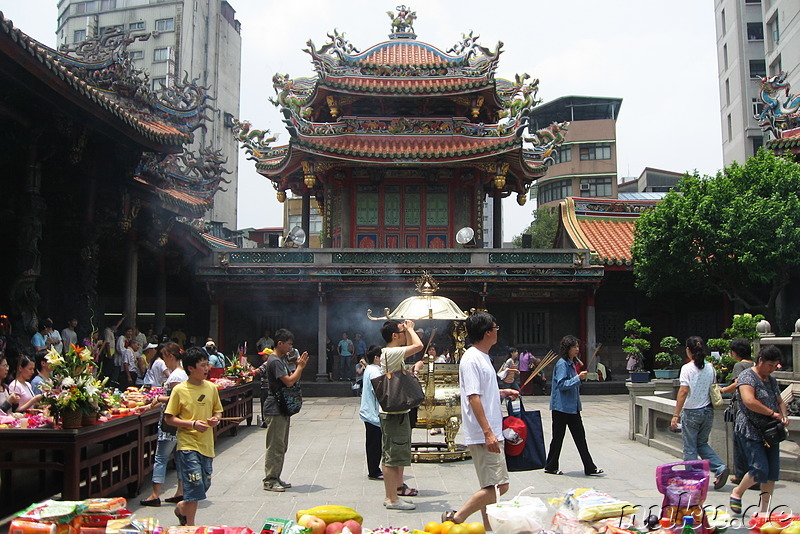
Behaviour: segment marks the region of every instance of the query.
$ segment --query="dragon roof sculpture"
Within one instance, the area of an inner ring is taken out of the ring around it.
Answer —
[[[800,147],[800,95],[790,93],[790,83],[786,81],[787,73],[782,70],[778,75],[760,77],[760,99],[763,105],[762,111],[755,116],[763,130],[772,134],[774,139],[767,143],[767,148],[782,150],[789,149],[796,153]]]

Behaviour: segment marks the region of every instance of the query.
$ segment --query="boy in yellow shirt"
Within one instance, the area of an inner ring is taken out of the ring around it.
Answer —
[[[200,348],[192,347],[185,352],[183,364],[188,376],[188,380],[175,386],[171,393],[169,402],[165,410],[165,419],[168,424],[178,427],[176,457],[184,492],[183,500],[176,505],[175,514],[181,525],[194,525],[198,501],[206,499],[206,492],[210,486],[214,453],[214,433],[212,429],[218,425],[223,411],[216,386],[206,380],[209,369],[208,354]]]

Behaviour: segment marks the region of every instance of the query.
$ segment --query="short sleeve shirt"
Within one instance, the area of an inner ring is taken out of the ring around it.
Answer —
[[[767,382],[763,381],[752,367],[739,374],[737,387],[744,385],[753,386],[755,399],[774,411],[778,411],[779,406],[778,399],[780,391],[777,380],[770,375]],[[771,417],[750,410],[740,401],[735,423],[735,432],[742,435],[751,440],[762,440],[752,421],[760,425],[768,423]]]
[[[684,409],[698,409],[707,406],[711,403],[710,396],[710,387],[715,382],[716,374],[712,364],[708,362],[705,363],[703,369],[698,369],[694,362],[690,362],[682,366],[680,374],[680,386],[689,386],[689,393],[684,404]]]
[[[500,405],[500,395],[495,372],[488,354],[482,352],[473,346],[464,353],[459,364],[459,381],[461,401],[462,425],[466,445],[485,444],[485,436],[468,400],[471,395],[479,395],[486,418],[498,441],[504,440],[502,433],[502,415]]]
[[[288,362],[272,353],[268,358],[258,369],[259,373],[266,378],[269,388],[269,392],[263,400],[263,414],[269,416],[282,415],[273,394],[280,388],[285,387],[280,378],[289,375]]]
[[[223,411],[217,388],[213,383],[204,380],[201,385],[194,385],[186,381],[175,386],[172,391],[165,412],[184,420],[206,420],[212,417],[214,413],[219,413]],[[202,432],[188,428],[179,427],[177,449],[197,451],[205,457],[215,457],[214,444],[214,433],[212,428]]]
[[[351,356],[353,352],[353,344],[349,339],[347,340],[344,339],[339,341],[338,345],[341,356]]]

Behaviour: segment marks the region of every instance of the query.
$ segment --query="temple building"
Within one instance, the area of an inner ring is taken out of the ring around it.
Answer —
[[[208,96],[202,86],[187,80],[154,90],[146,77],[130,60],[127,46],[152,37],[146,33],[113,30],[56,51],[29,37],[0,14],[0,126],[3,136],[0,151],[4,162],[0,200],[0,222],[8,237],[5,242],[6,260],[0,266],[0,313],[9,315],[17,348],[24,349],[42,319],[51,316],[57,326],[77,317],[81,334],[116,323],[163,328],[171,317],[179,317],[182,327],[204,331],[207,324],[207,297],[194,282],[192,266],[195,257],[209,254],[221,245],[203,232],[202,217],[213,205],[214,194],[225,184],[224,158],[210,145],[195,151],[186,149],[207,119]]]
[[[592,266],[586,250],[499,250],[500,236],[494,237],[495,249],[482,248],[483,202],[488,198],[493,208],[494,231],[499,234],[502,199],[511,195],[524,204],[532,185],[548,172],[569,125],[562,123],[531,129],[528,118],[537,104],[538,79],[518,73],[512,81],[495,77],[503,46],[485,47],[472,32],[445,49],[418,40],[413,29],[415,13],[403,8],[392,18],[390,39],[361,50],[335,30],[321,47],[309,40],[307,49],[316,75],[298,79],[280,73],[273,78],[276,95],[273,102],[284,116],[290,143],[275,147],[273,135],[243,120],[237,122],[238,138],[261,174],[270,180],[280,201],[291,195],[301,198],[300,235],[309,236],[312,204],[321,214],[320,248],[307,248],[308,241],[296,240],[297,248],[220,250],[204,259],[196,274],[212,295],[211,332],[225,346],[233,346],[265,328],[289,327],[314,357],[325,352],[325,336],[337,341],[343,332],[362,332],[368,343],[380,343],[379,324],[368,320],[365,311],[389,309],[414,292],[414,281],[428,271],[440,285],[439,293],[452,299],[463,309],[486,308],[496,315],[503,328],[500,340],[547,352],[564,334],[575,333],[586,339],[589,299],[603,276],[602,266]],[[312,360],[310,372],[324,373],[324,358]]]

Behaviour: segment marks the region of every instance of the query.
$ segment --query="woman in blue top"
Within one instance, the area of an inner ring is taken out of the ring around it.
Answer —
[[[586,378],[587,371],[577,372],[575,365],[578,361],[579,347],[579,339],[569,334],[561,340],[559,351],[559,358],[556,363],[552,378],[550,408],[552,412],[552,438],[544,471],[549,474],[563,475],[559,467],[559,459],[567,426],[578,450],[584,467],[584,473],[588,476],[603,474],[603,470],[598,468],[594,463],[588,449],[586,441],[585,432],[580,414],[581,404],[579,393],[581,381]]]

